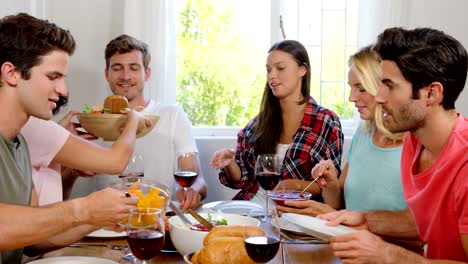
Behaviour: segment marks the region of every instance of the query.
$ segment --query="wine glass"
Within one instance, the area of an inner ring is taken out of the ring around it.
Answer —
[[[281,239],[280,234],[278,222],[278,216],[276,210],[272,214],[272,223],[271,228],[264,228],[265,236],[245,236],[244,241],[245,248],[248,255],[254,262],[259,263],[266,263],[273,259],[276,256],[279,249]]]
[[[196,180],[199,174],[200,174],[199,161],[198,153],[183,153],[178,156],[175,166],[174,171],[174,177],[179,186],[181,186],[186,192],[190,186],[191,187]]]
[[[144,164],[143,157],[142,155],[138,153],[134,153],[128,162],[126,169],[119,176],[119,178],[130,177],[144,177]]]
[[[274,189],[279,182],[281,177],[281,171],[282,165],[278,156],[274,154],[262,154],[258,156],[255,166],[255,178],[258,183],[267,193],[266,197],[265,216],[262,221],[268,221],[268,217],[269,211],[268,209],[269,205],[269,191]]]
[[[136,258],[129,263],[147,263],[158,255],[164,244],[165,232],[164,221],[161,210],[157,208],[136,208],[131,210],[128,218],[127,229],[128,234],[127,239],[128,244],[131,251]]]

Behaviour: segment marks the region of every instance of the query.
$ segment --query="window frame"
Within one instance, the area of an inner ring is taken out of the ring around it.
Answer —
[[[235,126],[230,127],[226,126],[193,126],[192,129],[193,136],[197,138],[236,138],[238,133],[243,127]],[[277,42],[282,40],[282,34],[280,25],[281,7],[281,2],[285,0],[271,0],[270,11],[270,44],[272,45]],[[351,120],[340,120],[342,126],[342,130],[345,138],[351,138],[354,132],[358,125],[356,121],[358,118],[356,111],[354,111],[354,118]]]

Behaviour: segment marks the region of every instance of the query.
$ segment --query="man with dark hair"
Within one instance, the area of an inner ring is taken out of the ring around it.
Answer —
[[[108,42],[105,51],[105,58],[106,64],[105,77],[113,94],[124,96],[128,99],[130,108],[143,107],[142,113],[159,115],[160,119],[154,129],[143,138],[137,139],[135,146],[135,153],[143,155],[144,163],[144,177],[166,184],[172,190],[175,183],[173,176],[175,163],[178,162],[178,155],[185,153],[199,153],[192,135],[190,122],[181,106],[157,103],[152,99],[145,96],[144,91],[145,83],[151,76],[150,62],[151,58],[147,44],[133,37],[126,35],[121,35]],[[200,203],[207,195],[206,184],[201,171],[191,187],[186,189],[180,188],[175,192],[175,197],[179,202],[182,210],[199,208]],[[96,180],[101,185],[107,185],[108,180],[113,177],[99,176]],[[200,168],[199,160],[189,163],[190,167]]]
[[[409,131],[403,146],[401,162],[401,175],[404,194],[409,210],[400,212],[361,212],[343,211],[320,216],[333,224],[342,223],[353,226],[359,226],[369,230],[333,237],[331,245],[336,254],[345,262],[427,263],[428,260],[419,255],[387,243],[371,232],[379,235],[403,238],[419,238],[427,244],[427,258],[431,260],[447,260],[451,263],[468,261],[468,157],[468,120],[455,111],[455,102],[464,87],[467,75],[468,61],[467,52],[460,42],[438,30],[423,28],[408,30],[400,28],[392,28],[384,31],[378,38],[375,48],[381,58],[381,79],[383,84],[375,98],[384,108],[383,121],[386,128],[393,132]]]
[[[123,192],[110,188],[90,195],[86,197],[44,207],[31,207],[34,190],[31,177],[31,165],[27,144],[19,132],[31,116],[46,120],[51,119],[59,97],[68,95],[65,83],[69,57],[75,51],[75,41],[69,32],[47,21],[38,19],[23,13],[17,15],[4,17],[0,21],[0,194],[0,263],[20,263],[23,250],[26,255],[32,255],[70,244],[87,233],[99,227],[113,225],[128,215],[129,210],[136,207],[137,199],[132,197],[127,198]]]

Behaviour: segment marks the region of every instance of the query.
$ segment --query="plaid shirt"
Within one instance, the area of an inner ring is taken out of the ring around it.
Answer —
[[[300,126],[294,137],[293,141],[286,153],[284,158],[282,180],[293,179],[312,180],[311,173],[312,169],[322,158],[332,160],[339,176],[343,142],[344,138],[338,116],[333,112],[318,105],[314,99],[310,97]],[[254,143],[249,139],[253,136],[254,125],[258,119],[255,116],[238,134],[235,162],[239,165],[242,174],[240,182],[230,182],[223,169],[219,174],[219,179],[222,184],[234,189],[242,189],[238,194],[233,197],[233,200],[251,200],[260,188],[254,176],[254,169],[257,156],[254,152]]]

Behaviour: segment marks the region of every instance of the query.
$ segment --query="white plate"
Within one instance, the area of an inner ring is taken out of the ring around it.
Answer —
[[[327,221],[317,218],[309,216],[291,213],[285,213],[280,217],[302,228],[304,232],[310,235],[321,239],[327,241],[329,241],[331,237],[348,233],[357,231],[351,228],[342,225],[334,226],[330,226],[326,225]]]
[[[50,263],[59,264],[114,264],[118,263],[111,260],[100,258],[91,257],[71,256],[62,256],[60,257],[54,257],[41,259],[29,262],[29,263],[38,264],[52,264]]]
[[[111,238],[122,237],[126,237],[128,233],[124,232],[117,232],[101,229],[99,229],[88,234],[87,237],[100,238]]]
[[[278,219],[277,217],[278,225],[278,226],[280,229],[295,233],[303,235],[307,235],[307,233],[303,231],[305,230],[299,226],[296,225],[281,217],[279,217]],[[272,220],[272,225],[276,226],[276,225]]]
[[[214,211],[218,212],[234,214],[243,215],[249,215],[253,211],[258,211],[263,212],[263,206],[253,202],[249,201],[231,200],[226,201],[219,201],[208,203],[202,206],[203,211],[206,212]]]

